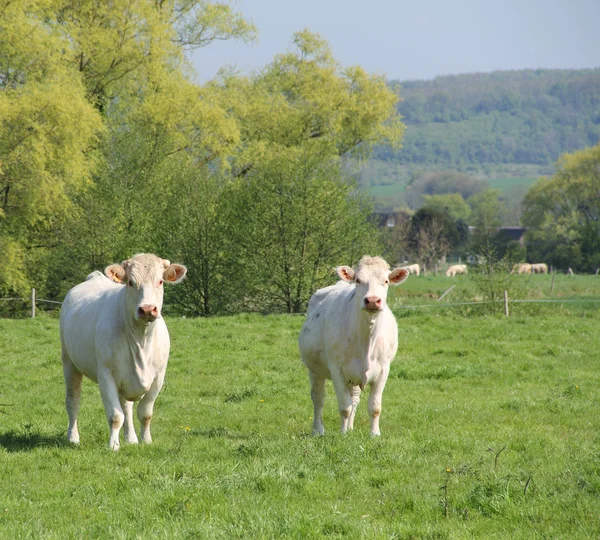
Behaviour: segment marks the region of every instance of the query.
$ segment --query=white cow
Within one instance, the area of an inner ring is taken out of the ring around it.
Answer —
[[[389,372],[391,362],[394,358],[398,347],[397,326],[394,316],[386,303],[388,284],[400,284],[408,278],[409,272],[403,268],[397,268],[390,272],[389,266],[382,258],[363,256],[355,270],[347,266],[339,266],[336,271],[342,280],[334,285],[318,290],[310,299],[307,316],[299,337],[299,347],[302,360],[308,369],[311,386],[311,395],[314,407],[313,435],[323,435],[322,411],[324,403],[325,379],[332,379],[337,396],[341,420],[341,432],[353,428],[354,417],[362,389],[369,383],[370,389],[368,403],[372,435],[380,435],[379,422],[382,394]]]
[[[539,274],[539,273],[543,274],[547,274],[548,272],[548,266],[544,263],[537,263],[535,264],[531,264],[531,272],[535,274]]]
[[[401,267],[402,268],[408,270],[409,273],[418,276],[420,275],[420,267],[418,263]]]
[[[454,277],[458,274],[467,274],[468,272],[467,266],[464,264],[460,264],[456,265],[452,265],[448,268],[446,272],[446,276],[450,277]]]
[[[516,272],[519,274],[531,274],[532,272],[532,265],[528,263],[518,263],[513,266],[511,273],[512,274]]]
[[[110,430],[109,448],[119,450],[119,432],[124,423],[125,441],[131,443],[138,443],[133,422],[133,402],[139,400],[137,415],[141,425],[141,440],[147,443],[151,442],[150,425],[155,400],[163,384],[170,348],[169,334],[161,312],[163,300],[163,283],[178,283],[186,274],[187,268],[149,254],[138,254],[122,263],[108,266],[104,275],[97,271],[89,275],[86,281],[69,290],[61,309],[60,324],[63,370],[66,388],[66,406],[69,419],[67,438],[71,443],[79,443],[77,420],[83,375],[98,383]]]

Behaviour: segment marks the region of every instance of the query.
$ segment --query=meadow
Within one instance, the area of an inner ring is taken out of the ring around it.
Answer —
[[[371,438],[365,397],[359,406],[354,433],[339,435],[336,398],[329,382],[324,415],[325,437],[310,436],[312,410],[307,373],[299,360],[296,339],[304,317],[247,315],[201,319],[167,318],[173,344],[166,382],[155,408],[152,445],[123,445],[117,454],[107,450],[108,430],[97,386],[85,380],[80,417],[80,446],[65,443],[66,423],[57,316],[48,314],[34,319],[0,319],[0,466],[0,538],[395,538],[596,538],[600,536],[600,350],[598,278],[594,276],[557,277],[554,291],[549,291],[549,276],[532,276],[528,282],[528,298],[557,299],[564,303],[515,304],[508,319],[501,312],[435,304],[437,296],[455,282],[457,298],[469,297],[469,280],[430,277],[410,280],[390,297],[398,320],[400,348],[384,393],[380,438]],[[418,302],[431,308],[403,309]]]

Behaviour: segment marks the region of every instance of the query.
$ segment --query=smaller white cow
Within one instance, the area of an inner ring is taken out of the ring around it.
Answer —
[[[366,385],[370,385],[368,408],[371,419],[371,435],[380,435],[379,423],[382,395],[389,374],[390,364],[396,355],[398,344],[398,333],[396,321],[386,302],[388,286],[400,284],[408,278],[409,272],[405,268],[389,269],[389,265],[381,258],[364,256],[355,269],[347,266],[339,266],[336,271],[342,280],[334,285],[318,290],[310,299],[307,316],[299,337],[299,347],[302,360],[308,369],[311,387],[311,395],[314,407],[313,435],[323,435],[322,411],[324,406],[325,380],[331,378],[337,395],[342,432],[353,429],[354,418],[361,392]]]
[[[409,273],[418,276],[420,275],[420,268],[419,264],[416,263],[414,264],[401,267],[402,269],[406,269]]]
[[[532,265],[528,263],[518,263],[513,266],[513,267],[511,271],[511,274],[515,273],[515,272],[519,274],[531,274],[532,272]]]
[[[448,268],[446,272],[446,276],[450,277],[454,277],[458,274],[467,274],[468,272],[467,266],[464,264],[460,264],[456,265],[452,265]]]
[[[544,263],[538,263],[534,264],[531,264],[531,272],[535,274],[547,274],[548,272],[548,266]]]
[[[96,271],[89,275],[86,281],[72,288],[67,294],[61,310],[60,325],[63,370],[66,388],[66,406],[69,419],[67,438],[71,443],[80,443],[77,421],[83,375],[98,383],[110,430],[109,448],[119,450],[119,433],[123,424],[126,443],[138,443],[133,423],[133,402],[139,400],[137,415],[141,425],[141,440],[146,443],[151,443],[150,426],[154,404],[163,384],[170,348],[169,334],[161,312],[163,300],[163,283],[179,283],[188,270],[182,265],[174,264],[150,254],[138,254],[122,263],[108,266],[104,275]]]

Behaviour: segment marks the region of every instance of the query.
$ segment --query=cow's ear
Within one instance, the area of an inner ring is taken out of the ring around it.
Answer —
[[[337,275],[344,281],[352,284],[355,280],[355,275],[354,271],[351,267],[347,266],[340,266],[336,268]]]
[[[180,264],[170,264],[163,273],[163,277],[166,282],[173,284],[180,282],[184,277],[187,272],[187,268]]]
[[[107,267],[104,272],[107,277],[113,281],[117,283],[122,284],[124,281],[126,274],[124,266],[118,264],[114,264]]]
[[[391,284],[396,285],[403,283],[409,276],[409,271],[404,268],[397,268],[390,272],[388,278]]]

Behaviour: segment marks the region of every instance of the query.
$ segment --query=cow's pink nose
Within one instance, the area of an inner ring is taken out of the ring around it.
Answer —
[[[138,307],[138,315],[140,319],[149,320],[155,320],[158,316],[158,311],[157,306],[150,304],[143,304]]]
[[[381,307],[381,298],[376,296],[366,296],[364,299],[365,308],[373,310],[374,309],[380,309]]]

